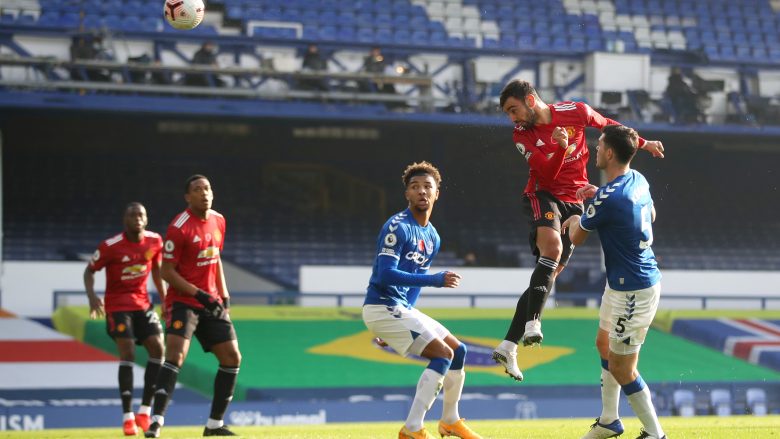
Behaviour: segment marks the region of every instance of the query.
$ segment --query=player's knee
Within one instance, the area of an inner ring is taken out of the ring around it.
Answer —
[[[454,357],[454,351],[448,346],[446,345],[445,344],[441,350],[441,357],[448,359],[451,363]]]
[[[539,244],[540,256],[557,261],[559,261],[561,257],[563,249],[561,240],[558,236],[557,238],[549,238],[542,240]]]
[[[453,351],[453,357],[450,369],[453,370],[458,370],[463,369],[467,350],[466,344],[462,343]]]
[[[163,355],[164,347],[161,339],[158,339],[146,344],[146,348],[150,358],[161,358]]]
[[[437,357],[432,359],[431,359],[427,367],[427,368],[432,370],[444,376],[451,367],[451,359],[447,358]]]
[[[220,359],[220,364],[228,365],[234,367],[239,367],[242,360],[242,356],[239,350],[237,349],[232,349],[224,353]]]
[[[180,368],[184,361],[185,357],[183,353],[177,352],[172,352],[168,351],[165,356],[165,361],[176,366]]]

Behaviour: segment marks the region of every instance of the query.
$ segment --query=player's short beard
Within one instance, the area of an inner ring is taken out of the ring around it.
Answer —
[[[530,129],[534,127],[537,119],[537,115],[534,109],[530,107],[527,103],[523,102],[526,107],[528,115],[528,120],[524,122],[520,122],[519,124],[522,128],[526,129]]]

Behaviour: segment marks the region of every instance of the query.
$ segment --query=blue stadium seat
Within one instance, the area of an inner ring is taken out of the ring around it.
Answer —
[[[343,26],[338,28],[336,39],[342,41],[354,41],[356,34],[355,28],[351,26]]]
[[[428,32],[419,30],[417,30],[412,32],[411,37],[411,44],[423,46],[429,44],[429,37]]]
[[[358,29],[356,37],[359,42],[369,43],[375,40],[373,28],[360,27]]]

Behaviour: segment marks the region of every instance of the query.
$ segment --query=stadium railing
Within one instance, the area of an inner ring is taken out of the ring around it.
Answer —
[[[170,66],[95,60],[65,61],[49,57],[26,57],[1,55],[0,66],[33,69],[41,73],[37,79],[14,80],[0,79],[0,87],[32,89],[86,90],[176,95],[193,95],[244,98],[293,99],[316,99],[321,100],[406,103],[417,102],[422,110],[430,110],[437,106],[445,106],[454,103],[448,97],[434,97],[432,93],[433,79],[430,75],[411,74],[399,76],[358,72],[316,72],[312,71],[284,72],[265,68],[217,67],[196,65],[186,66]],[[293,89],[266,91],[251,87],[239,88],[227,88],[170,84],[164,85],[132,83],[131,72],[174,74],[221,75],[234,77],[250,83],[271,78],[281,80],[288,83],[308,80],[361,81],[410,85],[420,90],[418,95],[355,92],[345,91],[317,91]],[[70,76],[65,72],[82,71],[87,70],[105,70],[122,76],[124,83],[66,80],[58,78]]]
[[[365,293],[302,293],[294,291],[280,291],[276,292],[231,292],[231,304],[246,305],[298,305],[306,299],[332,299],[336,307],[348,306],[345,299],[353,299],[358,300],[365,297]],[[761,310],[767,310],[769,300],[779,300],[774,296],[751,295],[710,296],[702,295],[678,295],[662,295],[662,301],[699,301],[701,310],[706,310],[713,302],[722,301],[755,301]],[[65,290],[54,290],[52,298],[52,312],[61,306],[80,305],[88,304],[85,291]],[[473,294],[458,294],[436,293],[426,297],[438,299],[466,299],[470,308],[476,308],[480,299],[498,299],[517,300],[514,296],[503,294],[477,293]],[[566,293],[555,295],[551,299],[562,301],[581,300],[599,307],[602,293]],[[159,297],[153,291],[152,296],[154,303],[159,303]],[[98,295],[102,296],[103,291],[96,291]]]

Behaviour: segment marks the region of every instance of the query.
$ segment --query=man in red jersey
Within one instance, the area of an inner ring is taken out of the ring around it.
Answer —
[[[94,254],[84,272],[84,283],[90,305],[90,317],[94,319],[105,314],[108,334],[114,339],[118,349],[120,360],[118,379],[123,411],[123,434],[133,436],[137,434],[137,426],[146,431],[149,426],[150,405],[155,389],[154,385],[162,363],[163,351],[162,328],[148,296],[147,281],[150,273],[161,299],[166,296],[160,270],[162,239],[159,234],[144,230],[148,222],[146,210],[142,204],[134,202],[127,205],[124,215],[124,232],[102,242]],[[149,354],[144,376],[144,386],[141,405],[136,417],[132,410],[133,386],[133,368],[135,356],[135,344],[143,344]],[[105,306],[94,290],[94,273],[106,267]]]
[[[223,418],[234,391],[241,358],[235,330],[228,314],[229,297],[220,256],[225,239],[225,220],[222,215],[211,209],[213,194],[209,180],[203,175],[193,175],[186,181],[184,197],[188,205],[187,209],[175,217],[167,230],[163,253],[162,276],[170,285],[165,304],[168,315],[166,330],[166,358],[158,377],[152,421],[145,437],[159,437],[164,420],[164,415],[174,389],[179,371],[187,355],[193,335],[197,338],[205,352],[213,352],[219,361],[219,367],[215,380],[211,412],[204,431],[203,436],[235,436],[223,423]]]
[[[563,269],[572,253],[573,247],[567,235],[561,235],[561,223],[571,216],[583,214],[582,199],[593,195],[595,186],[589,185],[586,166],[589,156],[585,133],[585,127],[601,128],[619,123],[603,116],[584,103],[567,101],[555,104],[546,104],[539,97],[535,89],[526,81],[514,80],[506,85],[500,95],[501,108],[515,125],[513,139],[516,147],[529,164],[529,179],[524,192],[524,208],[528,215],[531,228],[530,242],[533,253],[537,256],[537,264],[531,276],[529,286],[518,301],[515,313],[504,340],[493,352],[493,360],[505,367],[506,373],[519,382],[523,376],[516,363],[517,343],[521,340],[525,346],[541,343],[543,338],[540,319],[541,313],[556,277]],[[649,141],[639,138],[639,148],[651,153],[654,157],[663,158],[664,147],[660,141]]]

